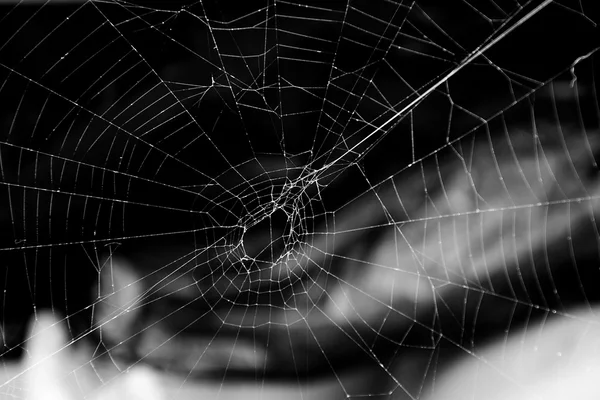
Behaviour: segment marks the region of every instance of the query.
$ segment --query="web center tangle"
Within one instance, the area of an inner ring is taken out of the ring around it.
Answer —
[[[288,197],[279,204],[275,202],[268,204],[244,222],[244,228],[240,243],[242,255],[239,266],[235,267],[238,273],[247,274],[251,283],[257,283],[257,280],[264,279],[279,281],[289,278],[286,272],[294,261],[301,245],[302,238],[307,235],[304,209],[298,197]]]
[[[312,199],[305,189],[288,181],[288,185],[284,185],[278,193],[272,189],[268,195],[259,196],[245,206],[246,212],[239,218],[235,228],[231,229],[226,235],[217,241],[220,246],[210,246],[207,250],[209,262],[195,269],[194,277],[204,298],[240,305],[260,303],[259,296],[292,291],[296,283],[306,275],[304,253],[312,238],[311,229],[314,229],[314,213]]]

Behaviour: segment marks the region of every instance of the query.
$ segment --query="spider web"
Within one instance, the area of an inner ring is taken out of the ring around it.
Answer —
[[[6,371],[18,359],[28,359],[26,322],[48,308],[66,327],[70,338],[60,351],[81,354],[67,377],[80,397],[93,398],[137,366],[147,365],[163,373],[166,397],[229,396],[314,398],[451,398],[444,381],[464,382],[473,398],[482,382],[495,379],[523,388],[511,360],[524,360],[544,342],[540,333],[561,322],[578,332],[595,329],[600,238],[596,221],[600,192],[595,158],[600,147],[596,68],[598,32],[590,1],[358,1],[294,2],[278,0],[236,2],[216,1],[194,2],[89,1],[3,4],[0,22],[0,259],[2,283],[2,356]],[[25,398],[28,391],[18,379],[23,373],[7,373],[2,396]],[[457,359],[476,366],[469,382],[443,373]],[[597,345],[592,338],[573,336],[576,346],[587,349]],[[497,359],[485,345],[501,342]]]

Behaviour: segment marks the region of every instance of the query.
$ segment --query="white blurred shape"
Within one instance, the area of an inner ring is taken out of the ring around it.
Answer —
[[[8,373],[2,386],[7,386],[0,396],[21,397],[20,392],[26,400],[76,400],[85,398],[91,400],[160,400],[164,398],[163,383],[159,375],[149,367],[141,365],[133,367],[126,372],[120,372],[112,377],[96,368],[91,368],[92,359],[84,347],[77,348],[68,342],[65,326],[50,312],[41,312],[32,320],[26,347],[26,352],[21,371],[16,370]]]
[[[510,334],[506,341],[498,340],[486,348],[464,357],[451,366],[434,383],[433,394],[423,400],[454,399],[488,400],[501,399],[522,400],[537,399],[554,400],[571,398],[576,399],[600,399],[600,318],[588,309],[564,315],[542,322],[531,323],[528,328]]]
[[[63,327],[51,313],[39,313],[37,320],[33,320],[31,324],[25,362],[25,386],[27,390],[26,398],[32,400],[66,400],[72,398],[67,391],[63,381],[65,373],[65,369],[68,359],[65,355],[66,334]]]

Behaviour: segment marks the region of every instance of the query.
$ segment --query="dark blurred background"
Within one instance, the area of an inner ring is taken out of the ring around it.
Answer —
[[[70,317],[73,337],[89,329],[93,286],[102,254],[116,246],[126,253],[151,246],[159,252],[173,244],[207,245],[223,234],[209,228],[238,225],[271,199],[272,190],[281,191],[285,182],[338,160],[322,178],[321,198],[311,205],[309,218],[317,225],[324,211],[333,211],[358,194],[460,136],[485,138],[539,120],[597,130],[598,124],[596,53],[576,65],[577,86],[570,89],[572,63],[598,46],[595,16],[559,3],[547,7],[517,28],[425,97],[410,105],[476,49],[508,29],[501,24],[508,18],[521,19],[540,2],[511,12],[515,3],[496,1],[497,7],[459,1],[419,1],[411,8],[394,2],[362,1],[305,2],[317,8],[267,1],[140,2],[3,2],[0,7],[0,287],[5,289],[0,308],[5,355],[18,355],[26,321],[35,310],[46,306]],[[370,133],[407,106],[407,110],[375,134]],[[289,172],[268,175],[264,171],[283,169]]]

